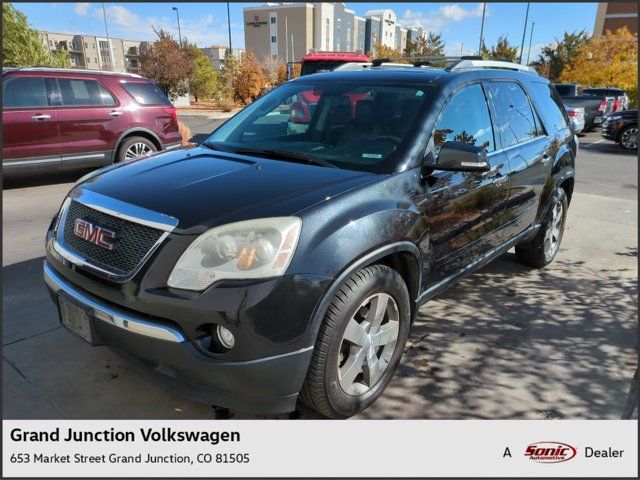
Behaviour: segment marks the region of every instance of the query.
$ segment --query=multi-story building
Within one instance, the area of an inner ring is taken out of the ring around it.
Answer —
[[[320,51],[373,51],[378,43],[396,50],[405,51],[410,31],[398,24],[396,14],[390,9],[368,11],[364,16],[358,16],[342,2],[323,3],[268,3],[261,6],[244,8],[245,49],[253,51],[261,61],[270,56],[283,62],[298,61],[312,49]],[[415,27],[414,38],[418,35]],[[420,35],[424,34],[420,27]]]
[[[141,67],[140,60],[140,54],[149,48],[152,42],[127,40],[95,36],[67,34],[43,31],[39,31],[39,35],[47,49],[53,53],[59,50],[64,50],[68,51],[72,67],[82,69],[92,69],[138,73]]]
[[[593,33],[594,36],[602,36],[607,30],[614,31],[625,26],[637,37],[638,35],[638,4],[635,2],[609,2],[607,3],[599,3],[598,5]]]
[[[200,48],[204,55],[210,60],[212,65],[214,69],[218,70],[222,70],[226,64],[227,58],[229,54],[229,47],[224,46],[220,45],[214,45],[210,47]],[[243,49],[232,49],[233,55],[237,58],[241,58],[244,54],[245,50]]]
[[[370,47],[366,50],[373,50],[377,44],[380,44],[393,49],[397,47],[395,38],[396,36],[396,13],[389,9],[384,9],[380,10],[372,10],[365,13],[364,17],[372,21],[371,38],[373,38],[373,33],[377,34],[377,42],[370,45]],[[373,27],[373,21],[377,19],[377,31]]]
[[[244,15],[245,48],[253,52],[262,61],[269,56],[284,62],[297,61],[314,46],[314,22],[315,6],[310,3],[300,3],[298,4],[269,4],[258,7],[245,7]],[[329,44],[329,48],[322,48],[330,51],[333,47],[333,37],[323,45]],[[332,20],[327,30],[333,32]]]
[[[405,43],[405,44],[409,42],[415,42],[420,41],[418,40],[426,35],[426,33],[422,27],[409,27],[407,30],[407,39]]]

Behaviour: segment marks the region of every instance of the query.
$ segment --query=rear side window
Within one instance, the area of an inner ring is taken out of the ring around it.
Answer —
[[[495,128],[499,133],[504,148],[532,139],[538,136],[538,130],[533,112],[527,96],[521,86],[513,82],[490,82],[490,89],[491,95],[496,111],[497,116]]]
[[[97,80],[58,78],[58,83],[62,98],[63,106],[99,106],[114,105],[116,101]]]
[[[3,79],[3,108],[29,108],[46,107],[50,106],[45,83],[45,79],[41,77],[28,77],[10,76]]]
[[[574,94],[575,92],[575,87],[567,85],[560,85],[556,84],[555,87],[559,95],[565,96],[569,96]]]
[[[547,130],[550,134],[569,127],[569,121],[567,117],[561,100],[550,84],[539,82],[531,82],[530,87],[531,91],[534,96],[538,110],[542,113]]]
[[[137,103],[144,105],[172,105],[170,101],[156,85],[152,83],[129,82],[120,84],[127,92],[133,96]]]
[[[472,144],[484,148],[488,153],[495,150],[492,125],[483,89],[478,83],[461,89],[452,96],[448,102],[436,127],[434,134],[434,144],[437,153],[441,145],[448,141],[454,141]]]

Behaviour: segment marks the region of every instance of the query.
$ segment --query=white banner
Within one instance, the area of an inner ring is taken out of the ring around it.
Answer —
[[[275,420],[209,421],[25,421],[3,420],[3,476],[8,477],[125,477],[306,476],[413,477],[439,476],[497,476],[560,477],[577,476],[638,477],[638,458],[637,421],[524,421],[376,421],[281,421]]]

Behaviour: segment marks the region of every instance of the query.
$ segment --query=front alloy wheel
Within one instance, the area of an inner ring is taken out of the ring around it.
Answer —
[[[396,303],[391,296],[385,293],[378,293],[366,299],[348,322],[341,343],[338,367],[339,383],[344,392],[351,395],[360,395],[365,393],[375,386],[388,367],[398,339],[399,331],[399,313]]]
[[[637,126],[631,126],[626,128],[621,132],[620,137],[620,143],[625,149],[635,151],[638,149],[638,130]]]
[[[340,288],[333,298],[327,310],[319,332],[308,372],[300,394],[301,401],[326,416],[334,418],[343,418],[351,416],[367,408],[381,395],[390,381],[401,358],[408,335],[410,320],[410,298],[405,282],[399,273],[386,265],[372,265],[353,274]]]

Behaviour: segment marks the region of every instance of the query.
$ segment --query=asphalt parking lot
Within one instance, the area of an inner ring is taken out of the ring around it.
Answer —
[[[511,251],[421,308],[398,372],[384,395],[358,418],[449,419],[618,419],[629,409],[631,380],[638,368],[637,339],[637,308],[638,214],[637,155],[625,152],[595,132],[582,137],[577,164],[577,181],[563,242],[555,263],[540,271],[521,266]],[[60,327],[57,314],[42,280],[43,242],[45,230],[73,182],[84,172],[5,181],[3,196],[3,417],[9,419],[246,418],[253,416],[191,401],[170,393],[139,374],[105,347],[92,347]],[[216,127],[220,121],[190,117],[186,120],[197,140]],[[316,418],[315,414],[302,407],[295,413],[274,418]]]

